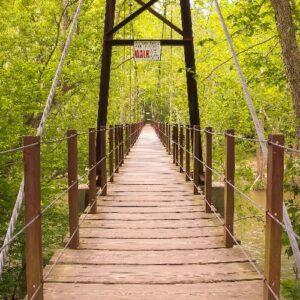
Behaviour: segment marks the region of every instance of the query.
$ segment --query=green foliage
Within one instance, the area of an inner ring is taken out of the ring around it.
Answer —
[[[300,282],[296,280],[283,280],[282,283],[282,293],[285,299],[288,300],[299,300],[300,298]]]
[[[157,121],[166,121],[189,124],[185,72],[192,72],[198,83],[198,89],[202,128],[212,126],[214,131],[223,133],[225,129],[234,128],[237,135],[255,137],[255,130],[224,35],[211,0],[194,0],[192,5],[193,25],[195,40],[196,72],[186,69],[184,62],[184,50],[180,47],[162,48],[162,62],[135,62],[131,59],[132,51],[129,47],[116,47],[113,52],[108,117],[108,124],[138,120],[145,111],[150,112]],[[22,145],[22,135],[35,134],[67,33],[62,27],[63,0],[46,0],[42,1],[26,0],[0,1],[0,151]],[[269,133],[280,132],[286,135],[287,144],[294,145],[295,126],[292,102],[285,75],[277,33],[270,1],[258,0],[220,1],[224,14],[260,119],[264,124],[266,138]],[[46,124],[43,140],[64,137],[67,129],[76,128],[80,133],[96,125],[99,86],[100,80],[99,72],[102,43],[105,0],[87,0],[65,64],[49,119]],[[43,207],[47,206],[66,186],[66,141],[55,144],[42,144],[42,189]],[[0,157],[0,243],[3,239],[22,177],[22,153],[18,152]],[[54,251],[61,246],[67,231],[67,214],[66,199],[62,198],[45,216],[43,222],[44,252],[44,264],[48,261]],[[18,284],[24,275],[24,245],[22,237],[12,245],[5,273],[0,282],[0,293],[2,298],[7,299],[24,295],[24,286]],[[172,32],[147,11],[145,14],[116,34],[116,38],[168,38],[180,39],[179,34]],[[254,142],[237,142],[237,181],[240,186],[247,187],[252,184],[256,176],[253,162],[257,147]],[[222,172],[224,168],[224,136],[214,136],[214,167]],[[87,136],[82,134],[78,137],[79,147],[79,173],[83,178],[87,167]],[[169,1],[167,1],[166,17],[181,27],[178,0],[172,0],[173,12]],[[296,199],[288,201],[288,208],[294,225],[299,235],[299,205]],[[237,203],[240,218],[257,215],[257,211],[249,209],[240,198]],[[129,6],[123,6],[123,1],[117,1],[116,22],[129,15]],[[296,30],[299,37],[300,4],[298,0],[292,2]],[[72,20],[78,1],[71,1],[68,10],[68,24]],[[299,164],[287,163],[287,177],[297,173]],[[286,190],[298,195],[298,183],[289,187],[287,178]],[[285,291],[293,291],[292,282],[283,287]],[[164,15],[164,6],[158,4],[155,8]],[[23,215],[18,222],[18,230],[23,226]],[[136,10],[139,6],[135,1],[132,10]],[[172,101],[172,115],[170,115],[170,101]]]

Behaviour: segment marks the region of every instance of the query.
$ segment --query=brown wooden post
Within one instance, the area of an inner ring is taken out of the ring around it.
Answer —
[[[172,127],[172,151],[173,161],[174,165],[176,161],[176,156],[175,151],[176,153],[175,146],[175,124],[173,124]]]
[[[129,138],[130,133],[128,132],[130,132],[129,129],[129,124],[126,124],[126,154],[128,155],[130,151],[130,147]]]
[[[95,214],[97,211],[97,203],[95,203],[96,199],[96,147],[95,149],[96,145],[95,143],[96,139],[96,133],[95,128],[90,128],[89,131],[89,176],[88,174],[89,180],[89,205],[92,206],[90,212],[90,213]]]
[[[284,149],[275,145],[277,144],[283,146],[284,144],[284,135],[270,135],[269,139],[268,154],[267,186],[267,195],[266,210],[268,213],[266,214],[265,245],[265,267],[264,269],[266,281],[272,289],[275,294],[280,298],[280,285],[281,263],[281,251],[282,245],[281,241],[282,229],[281,225],[276,222],[270,215],[274,216],[278,221],[282,222],[283,200],[283,189],[284,167]],[[266,285],[264,285],[264,300],[272,300],[276,299]]]
[[[166,138],[166,126],[164,122],[163,125],[163,136],[164,146],[167,147]]]
[[[163,129],[164,143],[165,148],[167,148],[167,139],[166,136],[167,138],[166,129],[166,123],[163,123]]]
[[[131,122],[130,127],[130,150],[132,148],[133,144],[133,125]]]
[[[135,125],[133,122],[132,127],[132,148],[135,142]]]
[[[200,163],[199,159],[200,149],[200,126],[196,125],[195,125],[193,129],[193,153],[194,159],[193,157],[194,167],[194,172],[193,176],[194,184],[194,194],[197,195],[199,194],[198,188],[200,184]]]
[[[110,124],[109,131],[109,178],[110,182],[114,182],[114,163],[113,159],[114,155],[113,145],[114,139],[114,127],[111,125]]]
[[[207,213],[211,213],[212,211],[210,206],[212,205],[212,129],[211,127],[207,127],[205,133],[206,131],[206,156],[205,177],[205,198],[207,202],[206,201],[205,209]]]
[[[234,188],[230,185],[234,185],[235,165],[235,147],[234,130],[226,130],[225,137],[226,142],[225,149],[226,154],[225,171],[225,179],[224,202],[224,220],[226,229],[224,229],[225,239],[225,246],[228,248],[232,248],[234,244],[232,237],[230,237],[234,235],[233,225],[234,217]]]
[[[159,131],[160,139],[163,145],[164,145],[163,136],[163,125],[160,121],[159,125],[160,125]]]
[[[114,128],[115,145],[115,173],[119,173],[119,148],[118,150],[119,140],[118,125],[115,125]]]
[[[34,218],[38,217],[30,226],[26,228],[25,232],[26,244],[25,242],[26,265],[26,278],[28,299],[31,299],[35,294],[35,299],[42,300],[43,298],[43,276],[42,247],[41,224],[41,202],[40,179],[40,137],[25,136],[23,140],[24,150],[23,149],[24,165],[24,180],[25,202],[25,225],[32,221]],[[38,144],[33,146],[28,146],[32,144]]]
[[[124,161],[123,154],[124,156],[123,140],[123,124],[120,124],[119,130],[120,140],[119,139],[120,143],[120,149],[119,156],[120,162],[120,166],[122,166]]]
[[[185,156],[186,174],[186,181],[190,181],[190,134],[189,125],[186,125],[185,140]]]
[[[178,124],[176,124],[174,125],[175,143],[175,165],[177,166],[179,165],[178,156],[178,149],[179,151],[178,142],[179,142],[178,137]]]
[[[124,164],[125,155],[126,151],[126,136],[125,134],[126,128],[124,124],[122,126],[122,159]]]
[[[184,171],[183,165],[184,151],[184,139],[183,126],[181,123],[180,127],[179,140],[179,161],[180,169],[180,173],[183,173]]]
[[[172,128],[171,124],[168,124],[168,144],[169,142],[168,147],[168,153],[170,156],[172,152],[171,141],[172,137],[171,139],[172,135],[171,137],[171,128]]]
[[[170,124],[166,123],[166,150],[168,154],[169,152],[169,125]]]
[[[77,148],[77,130],[67,130],[68,144],[68,184],[70,189],[68,193],[69,211],[69,231],[70,239],[69,246],[72,250],[78,248],[79,244],[79,234],[78,211],[78,176],[77,171],[78,173],[77,166],[78,157]]]
[[[101,195],[103,196],[107,195],[107,178],[106,159],[106,128],[105,126],[101,126],[100,129],[100,133],[101,140],[100,138],[101,144],[100,142],[101,148],[100,146],[101,151],[101,155],[100,159],[103,160],[100,164],[100,169],[101,187],[100,185],[101,191]]]

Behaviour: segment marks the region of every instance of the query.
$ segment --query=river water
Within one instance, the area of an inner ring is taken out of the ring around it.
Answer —
[[[247,249],[250,254],[252,258],[256,259],[259,266],[262,270],[264,268],[265,236],[265,217],[263,213],[255,209],[241,198],[236,195],[237,201],[236,199],[235,234],[241,242],[243,247]],[[282,279],[290,279],[294,278],[293,267],[293,258],[288,259],[284,253],[286,249],[282,249]],[[248,192],[248,196],[250,196],[258,204],[263,207],[265,207],[266,199],[266,191],[254,191]]]

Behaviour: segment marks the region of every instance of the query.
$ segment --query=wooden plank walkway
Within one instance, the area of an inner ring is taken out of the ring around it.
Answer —
[[[89,215],[80,228],[80,250],[65,250],[58,263],[53,269],[44,286],[45,299],[71,299],[90,300],[94,299],[123,300],[143,300],[220,299],[262,299],[263,283],[238,248],[226,249],[223,243],[223,228],[213,214],[205,214],[202,196],[193,196],[192,184],[185,182],[184,176],[178,172],[151,127],[146,126],[120,171],[115,177],[115,183],[109,185],[108,196],[99,198],[98,203],[98,214]],[[53,263],[62,251],[58,251],[52,259]],[[45,267],[46,274],[50,266]]]

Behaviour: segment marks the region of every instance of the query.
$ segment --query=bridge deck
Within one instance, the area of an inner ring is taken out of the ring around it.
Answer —
[[[139,139],[115,179],[115,183],[109,185],[109,195],[98,199],[98,214],[89,215],[80,228],[80,249],[74,250],[66,249],[59,262],[53,269],[44,286],[45,299],[100,299],[117,300],[122,299],[141,300],[220,299],[262,299],[262,282],[239,249],[225,249],[223,243],[223,228],[213,214],[205,214],[202,197],[192,195],[192,184],[185,182],[183,175],[179,174],[151,127],[145,127]],[[59,250],[53,257],[52,264],[60,253]]]

